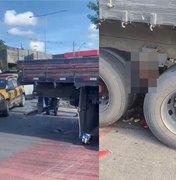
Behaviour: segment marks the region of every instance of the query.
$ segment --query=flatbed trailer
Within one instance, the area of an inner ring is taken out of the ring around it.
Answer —
[[[34,90],[37,94],[39,98],[38,105],[38,110],[40,113],[43,109],[43,98],[46,97],[52,98],[53,97],[58,97],[67,100],[69,100],[71,104],[78,107],[79,117],[79,130],[80,128],[79,137],[86,143],[90,140],[92,130],[98,126],[98,115],[99,111],[98,98],[98,85],[99,81],[98,74],[99,60],[98,56],[92,56],[90,57],[75,57],[54,59],[42,60],[36,60],[18,61],[18,80],[22,85],[29,84],[34,84]]]

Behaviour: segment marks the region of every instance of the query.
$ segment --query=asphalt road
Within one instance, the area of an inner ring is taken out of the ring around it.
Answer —
[[[98,140],[95,139],[91,145],[85,146],[81,143],[78,137],[78,120],[75,116],[75,111],[60,111],[58,116],[49,116],[42,114],[24,115],[24,112],[29,110],[30,106],[20,110],[16,108],[12,109],[9,117],[0,117],[0,179],[7,180],[35,180],[72,179],[98,180]],[[27,102],[27,106],[32,103]]]
[[[167,147],[159,142],[152,134],[149,129],[145,129],[138,123],[130,124],[126,121],[125,123],[121,121],[114,124],[113,126],[101,129],[100,134],[100,179],[103,180],[176,180],[176,151]]]

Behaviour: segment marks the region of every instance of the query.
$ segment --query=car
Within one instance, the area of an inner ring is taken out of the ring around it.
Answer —
[[[19,82],[17,80],[17,76],[8,74],[0,74],[0,113],[4,115],[4,116],[8,116],[9,114],[9,109],[15,106],[19,106],[23,107],[25,104],[25,91],[23,86],[19,84]]]

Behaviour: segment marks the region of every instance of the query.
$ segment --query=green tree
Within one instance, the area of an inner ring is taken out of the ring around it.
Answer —
[[[3,40],[0,40],[0,70],[2,70],[2,71],[7,69],[7,46],[5,45]]]
[[[1,50],[6,48],[6,45],[5,45],[3,40],[0,40],[0,48]]]
[[[99,18],[99,1],[97,0],[96,2],[92,2],[90,1],[87,6],[89,9],[94,11],[96,13],[92,15],[90,14],[88,14],[88,17],[93,24],[95,24],[98,29],[100,21]]]

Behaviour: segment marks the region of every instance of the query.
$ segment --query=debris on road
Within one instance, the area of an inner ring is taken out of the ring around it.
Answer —
[[[123,119],[122,121],[126,123],[131,122],[132,122],[134,118],[132,117],[128,119]]]
[[[133,122],[137,123],[141,121],[139,118],[137,118],[133,120],[135,121]]]
[[[56,129],[55,128],[54,133],[63,133],[65,131],[62,129]]]

